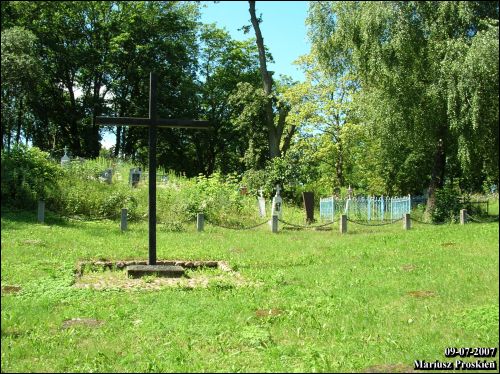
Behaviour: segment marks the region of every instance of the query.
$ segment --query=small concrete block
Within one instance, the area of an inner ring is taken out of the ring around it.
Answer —
[[[143,276],[150,275],[154,275],[159,277],[176,278],[182,277],[184,274],[184,268],[180,266],[162,265],[128,265],[127,268],[127,275],[133,278],[139,278]]]

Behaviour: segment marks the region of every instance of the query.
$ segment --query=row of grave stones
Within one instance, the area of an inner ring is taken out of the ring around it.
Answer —
[[[310,223],[314,222],[314,192],[303,192],[303,198],[304,208],[306,215],[306,222]],[[281,189],[278,184],[276,187],[276,193],[272,201],[272,209],[271,216],[278,216],[281,220],[282,216],[282,205],[283,201],[280,193]],[[262,188],[259,191],[258,201],[259,213],[260,217],[266,217],[266,204]]]
[[[304,192],[303,195],[304,206],[306,213],[306,221],[309,223],[314,221],[314,194],[311,192]],[[280,194],[281,189],[278,184],[276,187],[276,194],[273,198],[272,203],[272,209],[271,216],[277,215],[281,220],[282,216],[282,198]],[[136,168],[131,168],[129,172],[129,185],[133,187],[137,187],[142,177],[142,171],[140,167]],[[260,217],[266,217],[266,206],[262,188],[259,191],[258,204]],[[109,168],[100,173],[100,180],[101,180],[109,184],[112,182],[113,170]],[[64,147],[64,155],[61,159],[61,166],[69,166],[71,162],[70,158],[67,154],[67,147]],[[248,191],[247,186],[242,186],[239,192],[243,195],[247,195]],[[163,175],[161,179],[164,183],[168,180],[167,176]]]
[[[141,168],[131,168],[129,172],[129,185],[133,187],[137,187],[141,179],[142,173]],[[99,176],[100,180],[109,184],[113,183],[112,182],[113,171],[111,168],[107,168],[107,169],[101,172]],[[67,155],[67,147],[64,147],[64,154],[60,161],[61,162],[61,166],[66,167],[70,167],[72,159]],[[168,179],[165,175],[160,178],[164,183]]]

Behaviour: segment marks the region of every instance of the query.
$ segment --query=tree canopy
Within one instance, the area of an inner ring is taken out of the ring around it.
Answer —
[[[384,189],[391,193],[419,193],[428,186],[431,196],[434,189],[443,187],[444,183],[458,180],[462,188],[478,189],[485,180],[498,182],[498,2],[392,2],[311,2],[308,20],[313,48],[312,52],[325,72],[332,76],[349,75],[358,87],[352,98],[358,111],[358,123],[365,127],[370,135],[370,141],[366,149],[365,160],[370,157],[370,147],[377,147],[377,159],[373,166],[385,182]]]
[[[311,2],[307,19],[312,50],[297,60],[306,75],[301,83],[267,70],[267,64],[273,59],[259,25],[266,20],[257,14],[258,3],[249,2],[249,26],[242,27],[255,35],[243,41],[233,40],[227,30],[200,22],[200,2],[160,2],[106,1],[94,2],[2,1],[2,64],[1,100],[2,110],[2,149],[10,149],[14,143],[28,142],[60,158],[66,145],[71,155],[90,158],[100,155],[102,130],[92,122],[96,115],[147,116],[149,71],[159,74],[159,115],[163,117],[208,119],[214,131],[204,134],[176,129],[162,129],[158,135],[158,164],[164,168],[192,175],[230,174],[266,175],[271,180],[329,193],[349,185],[367,194],[430,194],[448,184],[460,187],[464,191],[478,191],[498,181],[499,135],[498,79],[499,9],[498,1],[426,2]],[[147,157],[147,129],[109,126],[117,141],[110,154],[145,165]]]

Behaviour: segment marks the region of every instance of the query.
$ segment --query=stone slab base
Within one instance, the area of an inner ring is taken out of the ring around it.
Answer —
[[[184,268],[180,266],[164,265],[128,265],[127,268],[127,276],[134,278],[139,278],[143,276],[152,275],[160,277],[174,278],[178,278],[184,276]]]

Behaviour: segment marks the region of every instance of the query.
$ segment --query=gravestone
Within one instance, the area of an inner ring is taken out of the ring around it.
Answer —
[[[278,216],[278,218],[282,218],[282,199],[280,195],[280,187],[278,184],[276,187],[276,194],[273,198],[272,203],[272,216]]]
[[[141,178],[141,174],[142,174],[141,168],[131,168],[129,174],[129,185],[130,185],[135,188],[138,184]]]
[[[64,154],[62,158],[61,159],[61,166],[66,167],[70,165],[70,161],[71,161],[68,155],[67,154],[67,148],[65,145],[64,150]]]
[[[109,168],[107,169],[101,173],[100,177],[107,183],[110,184],[112,183],[112,169]]]
[[[347,192],[347,197],[348,199],[352,199],[353,195],[353,190],[349,184],[349,186]]]
[[[302,195],[303,195],[303,199],[304,207],[306,214],[306,223],[310,223],[314,222],[314,193],[312,192],[303,192]]]
[[[259,211],[260,217],[264,217],[266,216],[266,212],[265,199],[263,196],[263,192],[262,187],[259,191],[259,195],[258,200]]]
[[[241,186],[239,189],[240,195],[247,195],[248,191],[247,187],[245,186]]]

